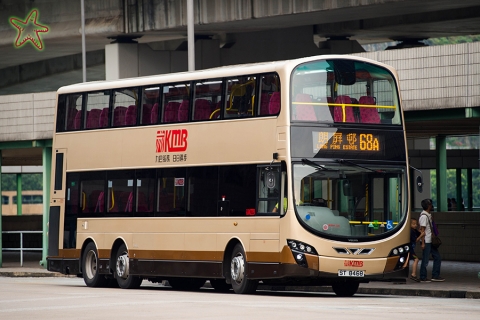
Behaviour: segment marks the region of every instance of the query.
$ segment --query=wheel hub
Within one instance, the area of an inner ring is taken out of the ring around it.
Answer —
[[[128,277],[129,271],[129,260],[127,254],[123,254],[123,255],[118,256],[116,263],[116,272],[119,277],[124,278],[124,279]]]
[[[244,260],[242,255],[237,255],[239,256],[234,257],[231,262],[231,278],[238,283],[242,282],[242,281],[244,277]]]

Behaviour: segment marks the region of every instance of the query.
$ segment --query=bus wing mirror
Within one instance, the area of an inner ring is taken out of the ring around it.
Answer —
[[[420,193],[424,192],[423,191],[423,180],[421,176],[417,176],[416,180],[417,190]]]
[[[266,182],[267,188],[272,189],[275,187],[276,183],[276,176],[274,172],[270,171],[266,174]]]

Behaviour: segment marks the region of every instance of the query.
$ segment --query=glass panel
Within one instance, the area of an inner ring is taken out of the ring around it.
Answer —
[[[135,176],[133,170],[127,171],[116,171],[108,172],[107,177],[108,181],[107,186],[107,213],[120,213],[115,216],[123,215],[131,216],[134,211],[135,198],[134,197],[134,186]]]
[[[64,248],[75,248],[76,240],[76,224],[78,215],[80,211],[84,211],[86,208],[86,198],[83,193],[80,193],[79,185],[80,175],[77,173],[68,173],[67,177],[66,204],[65,209],[64,232]]]
[[[7,196],[2,196],[2,204],[6,205],[9,204],[9,197]]]
[[[294,70],[292,81],[292,120],[298,121],[339,122],[375,124],[401,124],[398,95],[394,77],[387,69],[367,63],[358,61],[337,59],[333,60],[317,61],[302,64]]]
[[[248,117],[254,115],[254,99],[255,91],[256,77],[252,76],[241,76],[227,79],[227,96],[226,107],[224,113],[224,118]]]
[[[256,215],[255,208],[255,204],[256,196],[255,192],[256,174],[257,170],[256,165],[232,165],[219,167],[219,182],[215,200],[217,201],[217,213],[221,216],[244,216],[248,215],[252,216]]]
[[[87,107],[86,128],[91,129],[99,128],[108,126],[109,112],[110,91],[106,91],[104,92],[96,92],[87,94]]]
[[[185,169],[181,168],[177,169],[162,169],[158,171],[157,188],[158,192],[156,208],[160,216],[185,216],[185,186],[186,174]]]
[[[147,87],[143,89],[143,94],[142,103],[143,101],[142,109],[140,115],[140,124],[154,124],[158,123],[158,115],[162,113],[159,111],[159,107],[160,87],[156,86],[157,87]],[[127,109],[126,120],[129,124],[133,122],[133,114],[129,114]]]
[[[280,110],[280,81],[278,75],[273,73],[260,76],[261,86],[261,91],[259,99],[258,115],[267,115],[278,114]]]
[[[81,214],[88,216],[97,216],[105,212],[105,189],[104,191],[105,183],[105,172],[89,172],[81,174],[80,187],[80,200]]]
[[[281,196],[281,181],[280,168],[277,166],[273,167],[268,166],[264,167],[259,167],[258,192],[258,214],[273,214],[277,215],[280,214],[280,208],[283,204],[283,215],[287,208],[288,204],[286,200],[286,181],[284,184],[284,197]],[[282,197],[284,201],[282,205],[281,201]]]
[[[296,212],[305,227],[321,234],[339,236],[354,236],[358,238],[375,236],[390,231],[399,227],[401,221],[405,218],[406,210],[404,197],[406,197],[405,168],[401,167],[374,166],[345,161],[341,163],[313,162],[308,161],[303,164],[294,164],[294,195]]]
[[[136,117],[138,105],[138,88],[131,88],[127,89],[115,90],[114,93],[113,117],[112,122],[114,127],[121,127],[127,125],[136,125],[137,121],[137,117]],[[128,120],[127,117],[127,110],[128,112]]]
[[[153,213],[154,205],[153,207],[154,201],[155,175],[155,170],[142,170],[136,172],[136,184],[135,205],[134,209],[137,215],[146,216],[145,212],[146,213]]]
[[[216,216],[217,214],[218,174],[218,167],[194,167],[188,169],[188,192],[187,211],[187,215],[196,216]]]
[[[189,102],[190,90],[190,83],[182,83],[167,85],[163,86],[163,108],[162,123],[168,123],[183,122],[188,121],[189,117],[189,112],[190,106]]]
[[[57,117],[56,119],[57,123],[56,128],[57,132],[71,131],[82,128],[81,127],[82,94],[71,94],[69,95],[61,95],[58,100]]]
[[[195,93],[193,115],[193,120],[199,120],[203,121],[207,120],[216,119],[220,117],[220,111],[222,95],[222,83],[221,79],[211,79],[209,80],[203,81],[195,83]]]

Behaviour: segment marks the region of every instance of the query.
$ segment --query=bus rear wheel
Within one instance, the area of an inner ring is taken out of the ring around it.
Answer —
[[[143,279],[137,276],[132,276],[130,273],[128,252],[126,247],[123,243],[119,248],[116,255],[115,270],[115,277],[120,288],[127,289],[134,289],[139,288]]]
[[[232,253],[230,265],[230,270],[231,284],[233,289],[235,293],[240,294],[250,294],[255,292],[258,284],[258,282],[247,278],[246,269],[246,258],[245,252],[241,244],[237,244],[234,248]]]
[[[85,248],[82,257],[82,271],[83,277],[85,284],[89,287],[103,287],[107,284],[107,280],[104,275],[99,274],[98,269],[98,254],[97,249],[94,243],[90,242]]]
[[[348,281],[346,282],[332,284],[332,288],[336,295],[342,297],[350,297],[354,295],[357,291],[359,287],[359,283],[357,282]]]

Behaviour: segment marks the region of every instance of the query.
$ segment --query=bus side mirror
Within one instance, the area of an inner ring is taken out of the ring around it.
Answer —
[[[270,171],[266,173],[266,184],[267,188],[272,189],[275,187],[276,183],[276,174],[274,172]]]
[[[423,180],[421,176],[417,176],[416,180],[417,190],[420,193],[424,192],[423,191]]]

